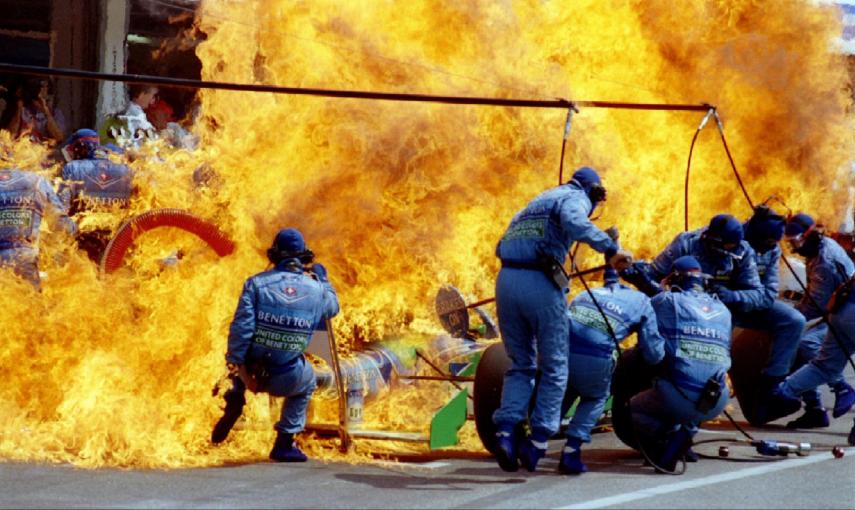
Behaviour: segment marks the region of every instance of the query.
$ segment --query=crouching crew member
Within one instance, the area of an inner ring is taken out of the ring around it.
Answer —
[[[314,370],[303,354],[317,326],[323,321],[336,315],[339,310],[338,297],[327,277],[327,270],[320,264],[316,263],[308,267],[309,275],[304,264],[312,263],[313,253],[307,249],[302,234],[294,229],[285,229],[278,233],[268,253],[268,257],[274,268],[251,277],[245,282],[230,329],[226,359],[228,366],[241,377],[233,379],[235,386],[226,394],[227,410],[214,429],[211,440],[216,443],[223,441],[239,416],[244,404],[244,386],[254,392],[262,392],[285,399],[279,420],[275,425],[277,437],[269,458],[279,462],[303,462],[308,458],[293,442],[294,435],[304,430],[308,403],[316,387]]]
[[[608,265],[604,272],[604,286],[581,294],[574,299],[569,308],[570,325],[568,389],[579,395],[580,400],[566,432],[567,440],[560,459],[559,471],[566,474],[578,474],[588,471],[581,459],[581,444],[591,442],[591,430],[601,415],[609,395],[612,376],[618,351],[616,344],[635,332],[638,336],[638,348],[649,365],[657,365],[664,356],[664,342],[659,333],[656,317],[648,297],[644,294],[619,283],[619,276],[614,268]],[[604,322],[603,313],[608,318],[609,326]]]
[[[808,392],[815,391],[818,386],[840,380],[849,358],[855,351],[855,275],[836,290],[829,304],[828,327],[818,353],[811,361],[786,378],[778,389],[777,398],[784,400],[790,400],[798,403],[798,397]],[[849,443],[855,445],[855,425],[847,438]]]
[[[792,306],[778,298],[779,290],[779,269],[782,253],[780,242],[784,234],[786,219],[767,206],[761,205],[756,207],[753,215],[743,226],[746,240],[753,249],[759,274],[769,306],[750,313],[743,313],[733,309],[734,326],[765,331],[770,334],[771,344],[770,352],[761,374],[760,383],[756,389],[755,424],[767,423],[796,412],[799,408],[772,406],[770,396],[778,385],[790,372],[806,322],[804,316]]]
[[[701,264],[692,256],[683,256],[673,262],[670,280],[670,292],[661,292],[650,301],[657,317],[659,331],[665,342],[665,356],[661,375],[655,382],[653,387],[633,397],[630,402],[633,428],[639,443],[658,469],[674,471],[678,460],[685,455],[701,422],[715,418],[724,408],[728,399],[725,377],[730,365],[731,312],[716,297],[705,292]]]
[[[496,300],[499,325],[504,346],[511,361],[511,367],[505,374],[500,408],[495,411],[493,418],[497,428],[497,442],[496,455],[499,466],[506,471],[517,471],[520,461],[530,471],[534,471],[538,462],[546,452],[547,439],[559,429],[561,404],[565,393],[567,376],[568,342],[567,299],[567,280],[563,265],[570,247],[576,241],[584,242],[600,252],[618,258],[618,243],[588,219],[596,205],[607,197],[597,172],[585,166],[574,173],[571,181],[541,193],[513,218],[495,251],[503,264],[496,281]],[[540,378],[530,419],[531,435],[527,438],[521,435],[521,425],[528,416],[538,370]]]
[[[786,225],[785,237],[792,250],[805,258],[807,274],[807,291],[796,307],[808,321],[823,317],[833,293],[855,274],[855,266],[842,247],[834,240],[824,235],[810,216],[802,212],[792,217]],[[834,371],[826,370],[822,378],[814,365],[805,365],[818,357],[824,343],[828,341],[828,325],[824,320],[804,333],[798,346],[796,366],[805,368],[794,384],[784,384],[784,395],[799,395],[806,406],[803,415],[787,424],[787,428],[820,428],[829,426],[827,411],[822,404],[818,386],[827,382],[835,395],[835,405],[832,413],[835,418],[841,416],[855,405],[855,390],[843,379],[842,372],[831,377]],[[826,367],[829,360],[825,359],[817,366]],[[778,401],[778,406],[785,407],[784,402]],[[797,406],[792,412],[798,411]]]

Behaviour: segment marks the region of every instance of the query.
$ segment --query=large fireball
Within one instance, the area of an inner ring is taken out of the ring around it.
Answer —
[[[264,252],[279,227],[299,227],[339,291],[343,313],[335,321],[338,338],[351,342],[440,332],[432,311],[434,292],[448,281],[476,297],[491,297],[498,266],[493,249],[512,215],[539,191],[556,184],[565,111],[340,99],[205,90],[195,130],[202,142],[195,152],[175,151],[157,143],[134,163],[141,189],[132,206],[135,213],[155,207],[180,207],[215,222],[238,244],[236,253],[220,260],[196,239],[177,232],[153,232],[141,238],[127,268],[105,279],[60,236],[46,231],[42,240],[43,293],[2,273],[0,363],[6,380],[0,388],[0,458],[68,462],[83,466],[179,467],[264,458],[270,446],[272,427],[247,431],[221,448],[207,442],[219,410],[210,388],[222,374],[227,330],[243,280],[266,267]],[[198,48],[205,80],[409,93],[671,103],[716,104],[737,165],[755,201],[776,193],[794,209],[805,209],[836,228],[845,207],[844,169],[853,146],[847,110],[850,100],[843,56],[833,53],[830,40],[841,30],[836,9],[807,2],[716,0],[606,2],[590,1],[353,2],[270,0],[204,0],[196,20],[208,37]],[[655,255],[683,226],[683,181],[689,144],[703,113],[583,109],[574,119],[564,172],[586,164],[601,170],[610,195],[600,226],[619,225],[622,244],[641,257]],[[750,214],[712,124],[700,134],[692,167],[690,224],[694,229],[722,210],[744,217]],[[38,148],[17,143],[14,155],[19,166],[38,170]],[[203,167],[217,175],[209,187],[194,185],[193,173]],[[157,263],[179,247],[187,256],[174,267]],[[600,262],[583,249],[583,266]]]

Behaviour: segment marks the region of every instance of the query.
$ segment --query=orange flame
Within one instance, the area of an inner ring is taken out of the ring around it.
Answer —
[[[124,271],[99,281],[94,266],[58,235],[43,235],[42,270],[48,274],[41,294],[3,272],[1,355],[7,383],[0,387],[0,458],[68,462],[83,466],[178,467],[264,459],[273,437],[266,397],[253,397],[247,411],[250,425],[222,447],[210,447],[208,437],[219,412],[209,388],[221,374],[227,329],[243,279],[265,268],[264,250],[279,227],[300,227],[339,291],[343,312],[336,322],[339,339],[372,341],[399,332],[418,338],[439,332],[432,310],[433,295],[441,283],[451,282],[476,297],[490,297],[497,268],[494,247],[512,215],[535,194],[556,183],[564,111],[345,100],[205,90],[195,131],[202,141],[197,151],[174,151],[162,143],[151,144],[133,163],[140,189],[130,214],[156,207],[182,207],[217,223],[239,245],[236,254],[219,261],[195,239],[170,230],[145,234]],[[756,202],[774,193],[836,227],[845,203],[827,198],[843,192],[842,169],[852,147],[845,65],[829,44],[841,28],[834,8],[796,2],[766,4],[747,0],[646,1],[605,7],[602,2],[444,2],[428,0],[393,3],[205,0],[196,18],[208,39],[197,48],[205,79],[300,86],[416,93],[716,104],[720,111],[735,160]],[[682,227],[682,192],[688,145],[703,114],[585,109],[574,118],[566,169],[588,164],[601,170],[610,194],[601,225],[620,225],[623,245],[646,257],[657,253]],[[690,219],[694,228],[718,211],[749,214],[712,125],[700,134],[693,164]],[[15,146],[18,166],[37,169],[39,148]],[[208,188],[193,184],[193,172],[208,167],[219,177]],[[179,248],[190,255],[172,269],[157,262]],[[399,409],[409,402],[392,394],[386,399]],[[376,411],[383,422],[403,413]],[[92,222],[114,226],[121,218],[110,217]],[[582,266],[599,262],[588,252]]]

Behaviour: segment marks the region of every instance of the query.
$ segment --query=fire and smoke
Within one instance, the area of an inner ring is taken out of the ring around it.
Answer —
[[[175,151],[156,143],[133,163],[141,189],[131,208],[181,207],[214,221],[237,242],[237,253],[220,261],[195,239],[176,232],[153,232],[141,238],[126,270],[102,280],[89,260],[68,247],[70,240],[49,232],[43,236],[42,270],[48,274],[41,294],[3,273],[1,358],[7,382],[0,388],[0,458],[59,461],[85,466],[175,467],[264,458],[271,444],[273,430],[250,431],[216,449],[207,442],[219,410],[209,390],[222,371],[227,329],[243,279],[265,268],[264,251],[279,227],[300,227],[339,291],[343,312],[335,322],[339,338],[372,342],[393,334],[439,332],[431,307],[438,285],[449,281],[475,296],[491,296],[498,267],[493,248],[512,215],[539,191],[555,184],[565,111],[328,99],[206,90],[195,130],[201,141],[195,152]],[[416,93],[717,104],[737,163],[755,201],[775,193],[836,227],[844,207],[843,169],[853,145],[846,112],[850,100],[843,58],[830,51],[830,40],[841,30],[834,9],[805,2],[714,1],[575,2],[326,2],[206,0],[199,8],[196,22],[208,37],[196,50],[203,63],[203,80]],[[591,110],[576,115],[565,168],[590,165],[602,171],[610,196],[600,225],[619,225],[624,245],[642,257],[657,253],[682,227],[682,194],[688,144],[703,114]],[[690,222],[696,228],[720,210],[749,215],[717,135],[709,127],[700,135],[693,164]],[[39,169],[37,148],[19,144],[14,147],[17,164],[55,176],[56,169]],[[207,187],[194,184],[193,172],[206,167],[217,176]],[[167,268],[160,261],[179,248],[188,256]],[[589,252],[583,265],[599,263]]]

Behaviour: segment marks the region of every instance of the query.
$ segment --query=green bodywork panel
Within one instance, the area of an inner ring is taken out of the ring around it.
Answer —
[[[466,421],[467,417],[467,408],[468,390],[463,389],[435,414],[431,422],[430,433],[430,447],[432,450],[451,446],[458,444],[458,431]]]

